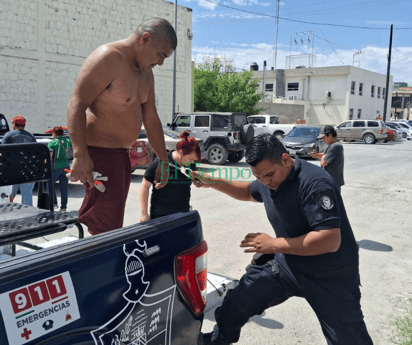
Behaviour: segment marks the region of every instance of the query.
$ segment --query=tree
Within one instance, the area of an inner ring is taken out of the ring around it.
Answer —
[[[212,59],[206,56],[203,63],[198,64],[195,68],[194,73],[194,111],[244,112],[250,115],[256,113],[263,109],[255,108],[256,104],[265,96],[262,92],[258,92],[259,86],[256,79],[253,79],[253,72],[247,71],[240,73],[235,72],[233,65],[233,61],[222,57]]]

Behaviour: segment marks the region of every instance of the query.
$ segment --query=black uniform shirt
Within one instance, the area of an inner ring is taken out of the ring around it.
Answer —
[[[169,177],[168,182],[165,187],[158,189],[152,188],[150,212],[151,216],[164,216],[179,212],[188,212],[190,207],[191,186],[192,182],[191,178],[185,175],[180,170],[180,166],[172,159],[171,152],[168,156],[169,162]],[[158,157],[153,162],[149,164],[144,175],[144,178],[153,184],[155,177],[156,169],[159,163]],[[194,163],[189,167],[192,171],[196,170]]]
[[[352,265],[358,258],[358,246],[355,240],[343,203],[342,199],[332,178],[329,174],[319,167],[302,160],[296,157],[295,164],[286,180],[274,191],[257,181],[252,182],[250,191],[252,196],[256,201],[264,203],[266,210],[267,216],[275,232],[277,237],[295,238],[313,231],[335,228],[340,228],[341,234],[341,245],[337,252],[313,256],[303,256],[284,254],[288,264],[302,272],[310,274],[334,271]]]

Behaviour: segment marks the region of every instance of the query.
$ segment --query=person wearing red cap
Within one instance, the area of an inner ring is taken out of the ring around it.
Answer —
[[[54,162],[54,168],[52,174],[53,185],[54,199],[54,207],[58,209],[58,202],[54,186],[57,180],[59,180],[60,188],[61,199],[61,203],[60,212],[66,212],[68,199],[68,179],[65,170],[70,168],[69,163],[67,157],[67,151],[71,146],[71,142],[69,138],[63,137],[63,129],[61,126],[57,126],[52,129],[52,135],[55,140],[48,143],[48,147],[51,153],[52,158]]]
[[[2,141],[2,145],[9,144],[14,144],[36,142],[36,139],[33,134],[25,130],[26,120],[23,116],[17,114],[11,121],[12,126],[14,130],[5,134]],[[22,204],[32,206],[32,194],[35,183],[29,183],[25,184],[13,185],[12,194],[13,200],[17,194],[19,188],[22,196]]]

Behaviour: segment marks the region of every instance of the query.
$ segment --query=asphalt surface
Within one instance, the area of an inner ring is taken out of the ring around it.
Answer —
[[[404,314],[412,298],[412,257],[410,253],[412,217],[410,211],[412,195],[412,142],[404,139],[393,143],[369,145],[361,143],[344,143],[345,163],[345,185],[342,189],[342,195],[348,216],[360,248],[360,262],[362,302],[362,308],[367,326],[375,344],[380,345],[394,344],[394,328],[393,321]],[[262,204],[236,201],[211,189],[197,189],[192,187],[192,206],[201,214],[204,236],[209,245],[208,260],[208,271],[239,280],[251,259],[252,254],[245,254],[239,244],[246,234],[252,232],[265,232],[273,236],[274,233],[268,221]],[[244,345],[276,344],[281,345],[320,345],[326,343],[315,315],[304,299],[292,298],[281,305],[269,309],[262,315],[254,317],[243,328],[239,344]],[[132,183],[126,207],[125,226],[139,222],[140,211],[139,202],[139,189],[144,170],[137,170],[132,177]],[[70,184],[68,210],[78,210],[84,194],[83,187],[80,183]],[[243,176],[248,177],[247,166],[245,161],[221,167],[232,168],[232,177],[243,171]],[[210,332],[214,324],[213,311],[205,315],[203,332]],[[76,229],[71,229],[66,232],[76,236]],[[319,161],[307,160],[312,163],[319,165]],[[204,167],[217,168],[204,163]]]

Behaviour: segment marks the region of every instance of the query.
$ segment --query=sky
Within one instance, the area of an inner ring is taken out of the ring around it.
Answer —
[[[274,66],[274,59],[276,50],[276,68],[285,69],[287,56],[306,55],[306,57],[293,58],[295,65],[308,65],[309,56],[314,52],[316,67],[352,65],[383,74],[387,73],[387,56],[389,52],[390,26],[394,26],[392,49],[391,74],[394,78],[394,82],[406,82],[412,85],[412,0],[280,0],[279,5],[279,24],[276,26],[277,0],[178,0],[178,4],[193,9],[193,24],[192,58],[197,63],[201,63],[205,56],[223,56],[234,61],[235,68],[247,70],[254,61],[259,65],[259,69],[263,69],[263,61],[266,60],[268,69]],[[278,31],[277,46],[275,51],[276,31]]]

